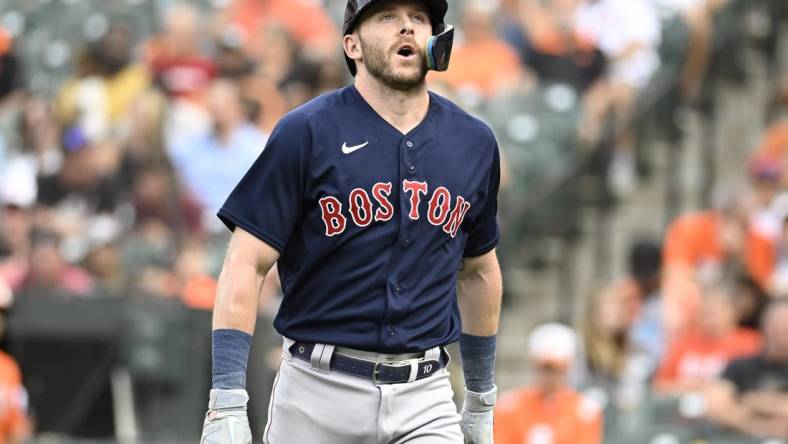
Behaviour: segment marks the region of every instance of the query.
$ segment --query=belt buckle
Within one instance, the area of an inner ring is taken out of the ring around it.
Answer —
[[[408,360],[389,362],[375,362],[373,368],[372,379],[374,384],[376,385],[407,382],[413,382],[418,372],[418,359],[412,359]],[[409,378],[403,381],[387,382],[382,382],[378,381],[377,377],[380,372],[380,366],[383,365],[394,367],[404,367],[409,366],[411,369]]]

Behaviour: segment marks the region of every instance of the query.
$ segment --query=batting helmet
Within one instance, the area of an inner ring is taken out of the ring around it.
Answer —
[[[445,71],[448,67],[453,41],[453,25],[447,25],[444,21],[449,3],[445,0],[421,0],[428,9],[433,30],[433,36],[428,41],[425,48],[427,59],[428,68],[437,71]],[[361,16],[382,0],[348,0],[345,11],[343,30],[343,35],[351,34],[359,22]],[[357,70],[354,61],[345,55],[345,59],[351,74],[355,77]]]

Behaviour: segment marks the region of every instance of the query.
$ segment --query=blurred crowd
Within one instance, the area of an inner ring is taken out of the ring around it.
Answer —
[[[230,191],[263,149],[268,135],[283,114],[318,95],[350,83],[341,56],[339,27],[330,8],[343,8],[345,3],[302,0],[228,0],[201,7],[187,3],[165,2],[156,33],[142,36],[132,22],[112,18],[100,34],[80,44],[69,76],[51,95],[35,91],[26,83],[25,54],[17,44],[24,34],[0,27],[0,297],[3,313],[14,299],[42,293],[72,298],[138,297],[180,299],[186,307],[210,310],[228,235],[214,215]],[[629,279],[600,288],[592,297],[583,327],[573,330],[555,323],[535,329],[528,348],[535,370],[534,387],[502,396],[496,423],[496,443],[600,443],[606,411],[630,411],[652,394],[696,393],[705,398],[703,411],[716,422],[753,435],[788,437],[788,304],[775,302],[788,296],[788,73],[781,71],[770,110],[771,121],[744,174],[751,179],[749,190],[721,189],[711,210],[681,216],[667,228],[664,243],[640,242],[631,249]],[[566,85],[578,99],[582,113],[576,129],[577,151],[594,150],[611,130],[612,155],[605,179],[615,194],[626,197],[638,183],[633,122],[637,103],[660,67],[661,25],[667,17],[682,21],[689,30],[688,47],[678,80],[681,104],[697,104],[708,71],[715,15],[734,0],[466,0],[456,7],[458,35],[449,72],[429,74],[430,87],[476,112],[500,97],[550,84]],[[19,420],[0,423],[0,444],[29,434],[29,427]],[[24,410],[24,397],[11,388],[3,409]],[[516,184],[504,161],[503,192],[517,194]],[[19,387],[20,374],[0,370],[0,384]],[[267,307],[278,290],[272,284],[263,296]]]

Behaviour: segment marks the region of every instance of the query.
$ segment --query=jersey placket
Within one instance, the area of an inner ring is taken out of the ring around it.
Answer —
[[[411,133],[400,138],[398,145],[399,171],[397,185],[399,196],[399,228],[397,240],[392,252],[391,262],[389,266],[387,296],[385,317],[381,326],[381,343],[388,347],[404,346],[403,337],[398,331],[396,320],[404,317],[409,309],[411,304],[407,286],[403,281],[405,277],[404,262],[408,260],[407,250],[413,243],[412,231],[414,225],[418,223],[418,219],[411,219],[410,214],[412,210],[411,203],[411,195],[403,186],[404,181],[415,181],[420,180],[415,158],[417,144]]]

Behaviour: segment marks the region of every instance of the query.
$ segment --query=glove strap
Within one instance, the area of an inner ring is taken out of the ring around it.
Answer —
[[[487,392],[481,393],[473,392],[466,389],[465,392],[465,397],[464,406],[468,411],[485,412],[493,409],[496,403],[497,395],[497,387],[493,385],[493,388]]]
[[[209,403],[208,410],[225,410],[229,409],[238,410],[246,410],[246,407],[249,397],[245,389],[211,389],[209,396]]]

